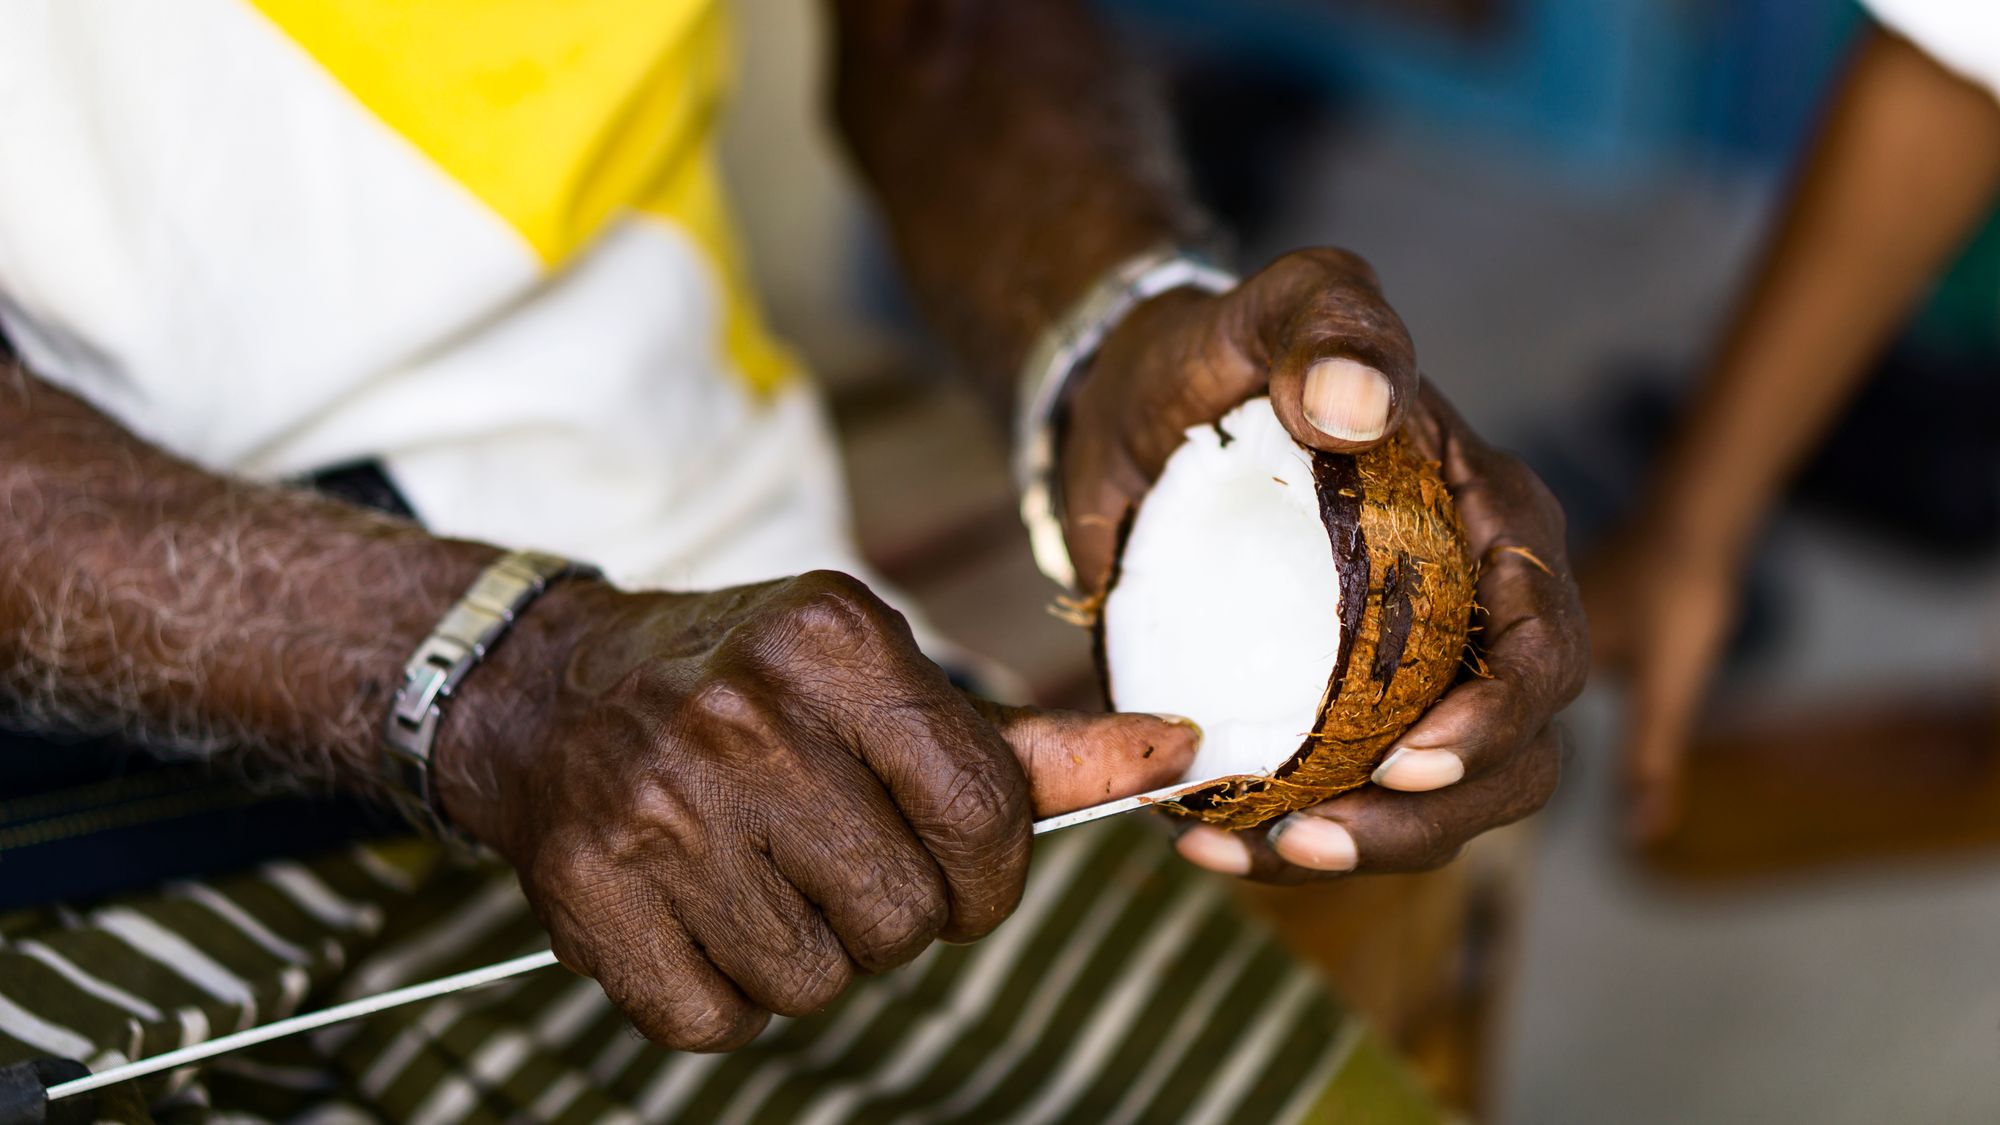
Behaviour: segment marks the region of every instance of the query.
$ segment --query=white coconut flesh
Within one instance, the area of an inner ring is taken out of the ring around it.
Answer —
[[[1322,520],[1309,451],[1292,440],[1265,397],[1237,407],[1216,425],[1190,429],[1137,511],[1121,554],[1117,577],[1102,608],[1103,652],[1111,702],[1119,710],[1184,715],[1200,725],[1204,739],[1187,780],[1272,773],[1296,754],[1314,728],[1334,670],[1341,638],[1339,583],[1330,534]]]

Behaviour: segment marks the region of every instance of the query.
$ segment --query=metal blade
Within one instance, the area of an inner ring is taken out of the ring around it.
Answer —
[[[1038,835],[1098,820],[1107,817],[1147,807],[1166,801],[1202,787],[1209,782],[1184,782],[1144,793],[1103,803],[1036,821],[1032,827],[1033,834]]]
[[[376,1013],[396,1007],[488,985],[557,964],[554,953],[544,951],[276,1021],[114,1067],[50,1087],[46,1095],[51,1102],[196,1063],[254,1045]],[[1151,806],[1200,785],[1177,785],[1080,809],[1033,822],[1032,833],[1039,835]]]
[[[434,997],[483,986],[557,964],[554,953],[543,951],[273,1022],[114,1067],[50,1087],[47,1096],[52,1101],[97,1090],[104,1087],[197,1063],[229,1052]]]

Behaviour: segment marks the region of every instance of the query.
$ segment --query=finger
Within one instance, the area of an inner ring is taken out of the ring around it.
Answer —
[[[678,919],[716,967],[759,1007],[782,1015],[801,1016],[821,1009],[838,996],[852,979],[854,966],[826,921],[762,854],[745,849],[713,854],[703,866],[701,892],[681,897]]]
[[[940,936],[964,942],[984,935],[1012,912],[1024,887],[1031,848],[1031,799],[1021,768],[1003,739],[950,682],[943,670],[919,653],[906,621],[852,576],[822,571],[800,576],[787,585],[789,621],[780,645],[758,655],[815,702],[813,738],[834,740],[869,769],[945,878],[950,914]]]
[[[1459,500],[1462,515],[1494,531],[1484,539],[1476,597],[1484,612],[1476,621],[1485,677],[1456,685],[1396,742],[1372,778],[1379,786],[1413,793],[1439,789],[1498,767],[1528,735],[1540,730],[1581,691],[1588,668],[1588,630],[1566,556],[1560,511],[1538,479],[1510,456],[1482,456]]]
[[[1553,726],[1540,732],[1510,761],[1507,768],[1451,788],[1429,793],[1400,793],[1374,787],[1362,787],[1315,807],[1288,815],[1260,830],[1242,834],[1253,878],[1282,883],[1345,873],[1390,873],[1428,870],[1449,862],[1474,837],[1528,815],[1543,806],[1555,788],[1560,768],[1560,737]]]
[[[1559,587],[1535,592],[1526,588],[1544,583],[1539,571],[1510,557],[1498,566],[1517,573],[1483,575],[1478,588],[1482,604],[1490,606],[1478,635],[1484,674],[1455,685],[1398,739],[1370,778],[1379,786],[1410,793],[1442,789],[1504,766],[1526,738],[1550,722],[1580,691],[1587,666],[1587,647],[1579,638],[1581,612]],[[1535,577],[1519,573],[1524,565]]]
[[[609,999],[642,1035],[669,1049],[702,1052],[730,1051],[749,1043],[768,1023],[770,1013],[758,1007],[708,959],[673,913],[660,891],[617,875],[599,872],[591,881],[564,884],[595,888],[596,898],[576,909],[536,902],[536,911],[551,936],[552,948],[563,965],[595,978]]]
[[[1064,472],[1062,515],[1066,542],[1069,547],[1077,588],[1088,593],[1101,593],[1109,584],[1122,531],[1138,497],[1145,495],[1149,484],[1128,459],[1115,457],[1104,444],[1073,444]]]
[[[821,804],[811,821],[775,826],[770,844],[771,858],[780,873],[817,907],[851,959],[866,972],[882,972],[912,960],[939,934],[949,919],[949,904],[943,876],[927,851],[909,829],[875,778],[848,758],[850,776],[821,778]],[[823,768],[832,771],[844,770],[838,758]]]
[[[1634,669],[1626,757],[1628,800],[1627,829],[1636,841],[1653,841],[1664,835],[1677,819],[1681,808],[1683,759],[1714,662],[1718,657],[1723,637],[1719,626],[1709,626],[1712,616],[1691,605],[1684,618],[1652,633]]]
[[[1185,776],[1199,747],[1202,733],[1192,721],[1175,716],[1116,713],[1094,713],[1009,707],[976,699],[975,705],[996,726],[1019,760],[1028,779],[1036,817],[1045,817],[1171,785]]]
[[[950,911],[940,936],[956,941],[971,941],[991,931],[1016,907],[1024,885],[1031,846],[1031,797],[1020,767],[1000,737],[949,684],[929,706],[902,708],[877,716],[875,732],[861,736],[862,754],[944,878]]]
[[[1247,835],[1204,824],[1177,823],[1176,851],[1187,861],[1205,869],[1226,875],[1245,876],[1250,875],[1253,863]]]
[[[1246,283],[1246,297],[1260,317],[1259,333],[1270,368],[1270,391],[1275,412],[1296,441],[1328,452],[1354,452],[1374,445],[1396,429],[1417,393],[1417,370],[1413,345],[1404,324],[1382,296],[1372,270],[1356,256],[1337,250],[1314,250],[1288,255]]]

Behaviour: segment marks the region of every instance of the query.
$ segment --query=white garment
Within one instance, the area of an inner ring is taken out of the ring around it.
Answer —
[[[2000,97],[2000,0],[1861,0],[1887,29],[1904,37],[1965,78],[1979,84]]]
[[[425,522],[440,533],[550,550],[597,563],[624,585],[709,588],[824,567],[856,570],[838,464],[817,397],[764,335],[735,263],[709,136],[728,65],[720,5],[714,0],[180,0],[0,0],[0,325],[33,372],[82,394],[148,440],[213,469],[280,479],[364,458],[379,458]]]

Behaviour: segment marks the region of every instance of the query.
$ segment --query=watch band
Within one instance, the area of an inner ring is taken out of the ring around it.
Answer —
[[[1216,294],[1235,288],[1239,278],[1190,250],[1175,246],[1160,246],[1125,261],[1104,275],[1070,310],[1042,334],[1023,365],[1018,402],[1014,474],[1020,497],[1020,511],[1036,564],[1045,576],[1067,589],[1074,589],[1076,577],[1063,532],[1059,496],[1054,484],[1057,453],[1056,416],[1073,375],[1091,359],[1117,325],[1140,303],[1178,288],[1194,288]]]
[[[595,575],[597,570],[554,555],[530,551],[512,551],[487,566],[417,648],[404,667],[402,681],[393,699],[382,730],[381,774],[389,784],[391,800],[405,817],[447,839],[462,840],[439,810],[431,782],[431,757],[444,703],[471,670],[506,632],[519,613],[552,583],[565,577]]]

